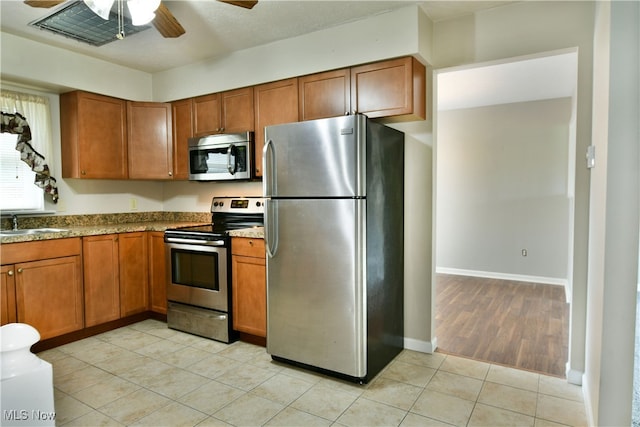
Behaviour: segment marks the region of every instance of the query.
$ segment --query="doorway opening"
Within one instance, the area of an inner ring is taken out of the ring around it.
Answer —
[[[435,71],[436,121],[433,129],[436,137],[435,156],[435,326],[439,350],[480,360],[564,377],[568,355],[570,305],[572,290],[577,70],[577,50],[565,50],[509,60]]]

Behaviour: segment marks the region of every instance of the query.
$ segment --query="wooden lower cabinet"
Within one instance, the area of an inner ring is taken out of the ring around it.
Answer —
[[[113,234],[83,237],[84,302],[85,306],[85,325],[89,327],[120,318],[120,296],[118,266],[119,259],[118,252],[118,234]]]
[[[4,325],[10,323],[14,323],[17,321],[16,312],[15,285],[15,266],[11,265],[4,265],[0,267],[0,325]]]
[[[100,324],[149,310],[148,267],[147,251],[148,245],[146,232],[134,232],[83,237],[83,246],[85,323],[87,327]]]
[[[21,323],[26,323],[34,327],[39,331],[41,339],[45,339],[82,329],[84,325],[81,268],[81,256],[73,256],[16,264],[15,284],[16,288],[17,320]]]
[[[2,323],[16,322],[29,324],[38,330],[42,340],[82,329],[84,325],[81,250],[81,242],[79,238],[46,241],[7,244],[2,247],[2,314]]]
[[[165,253],[164,232],[148,232],[148,254],[150,306],[151,311],[163,314],[167,314],[167,265]]]
[[[146,232],[121,233],[118,238],[120,291],[120,316],[124,317],[141,312],[147,311],[149,306],[148,253],[148,249]]]
[[[266,337],[266,264],[264,240],[260,239],[233,237],[232,242],[232,274],[233,278],[232,289],[233,311],[233,329],[261,337]]]

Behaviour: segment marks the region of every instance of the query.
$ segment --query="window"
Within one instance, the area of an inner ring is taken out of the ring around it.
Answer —
[[[0,133],[0,195],[0,210],[5,211],[32,210],[44,210],[44,195],[43,190],[34,183],[35,174],[27,164],[20,159],[20,152],[15,149],[17,139],[19,135],[7,133]]]
[[[57,183],[50,166],[51,155],[53,151],[51,132],[51,115],[49,107],[49,97],[33,93],[15,92],[1,88],[0,93],[0,207],[1,211],[44,211],[44,196],[50,196],[52,202],[56,203],[58,199]]]

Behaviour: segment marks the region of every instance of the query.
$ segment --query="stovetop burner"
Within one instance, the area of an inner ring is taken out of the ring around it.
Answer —
[[[189,238],[202,240],[228,237],[229,231],[254,227],[259,227],[264,225],[264,199],[260,197],[214,197],[211,204],[212,223],[195,226],[167,229],[165,232],[165,236]]]

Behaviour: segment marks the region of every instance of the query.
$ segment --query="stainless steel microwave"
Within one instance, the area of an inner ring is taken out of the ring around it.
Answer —
[[[189,180],[202,181],[247,180],[253,178],[253,132],[230,134],[219,134],[193,138],[189,138]]]

